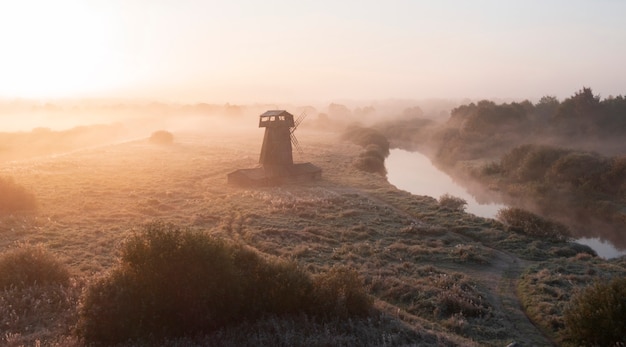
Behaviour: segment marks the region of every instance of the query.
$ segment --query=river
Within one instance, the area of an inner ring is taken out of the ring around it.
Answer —
[[[499,209],[506,207],[506,205],[494,202],[489,202],[478,199],[463,186],[455,181],[446,173],[435,167],[429,158],[418,152],[410,152],[399,149],[392,149],[385,163],[388,181],[399,189],[418,195],[427,195],[437,199],[444,194],[449,194],[464,199],[467,203],[466,212],[487,218],[494,218]],[[575,241],[589,246],[595,250],[599,256],[607,259],[626,255],[626,250],[619,250],[609,243],[596,238],[582,238]]]

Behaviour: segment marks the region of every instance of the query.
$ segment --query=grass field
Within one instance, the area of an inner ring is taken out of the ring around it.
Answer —
[[[120,244],[130,232],[153,220],[166,221],[243,243],[265,254],[295,261],[313,274],[323,272],[338,264],[351,267],[360,274],[369,293],[375,298],[376,316],[362,321],[327,323],[311,322],[307,317],[273,318],[254,323],[247,322],[212,335],[166,342],[171,345],[416,345],[503,346],[515,341],[524,346],[548,345],[559,340],[558,327],[553,331],[541,319],[554,319],[554,309],[548,314],[532,307],[534,302],[559,301],[560,297],[542,298],[526,287],[530,277],[535,283],[551,276],[536,276],[556,258],[585,263],[587,283],[607,264],[599,258],[591,262],[567,242],[551,242],[505,231],[500,223],[446,208],[430,197],[417,196],[395,189],[382,175],[358,171],[352,164],[363,148],[340,140],[336,133],[304,132],[298,135],[304,154],[295,154],[295,161],[309,161],[323,168],[320,182],[291,183],[276,187],[244,188],[227,185],[226,174],[237,169],[257,166],[261,135],[249,137],[214,132],[210,134],[176,133],[173,145],[156,145],[144,139],[30,159],[1,163],[0,176],[9,176],[36,195],[38,208],[33,212],[0,216],[0,253],[9,250],[18,243],[41,244],[67,264],[73,274],[70,286],[5,290],[0,296],[0,343],[11,345],[83,345],[73,332],[80,293],[86,282],[116,265]],[[622,263],[615,262],[610,273],[615,276],[626,273]],[[518,279],[524,274],[524,302],[518,299]],[[533,314],[534,325],[527,317],[522,307]]]

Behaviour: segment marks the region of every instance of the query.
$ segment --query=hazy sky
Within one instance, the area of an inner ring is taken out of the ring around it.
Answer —
[[[59,97],[118,97],[190,102],[294,102],[346,99],[427,98],[536,98],[549,94],[563,99],[586,85],[603,97],[626,93],[626,0],[575,0],[515,1],[511,0],[365,1],[340,0],[332,1],[243,0],[221,1],[177,0],[9,0],[0,2],[0,97],[52,98]]]

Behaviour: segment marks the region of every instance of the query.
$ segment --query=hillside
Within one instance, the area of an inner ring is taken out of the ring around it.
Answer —
[[[34,345],[37,340],[45,344],[82,345],[73,335],[79,291],[87,282],[116,264],[120,242],[147,221],[160,220],[207,232],[219,237],[243,243],[267,255],[294,260],[311,273],[318,273],[340,264],[356,269],[374,300],[378,315],[365,321],[356,321],[342,326],[310,328],[301,318],[233,328],[204,340],[235,345],[242,343],[236,329],[250,329],[270,336],[266,343],[289,345],[289,341],[310,344],[351,345],[363,334],[370,345],[505,345],[516,341],[519,345],[538,346],[562,342],[562,319],[558,314],[575,288],[597,279],[626,274],[622,261],[609,262],[590,256],[587,249],[571,243],[548,241],[506,231],[501,223],[442,207],[433,197],[415,196],[396,189],[380,175],[361,172],[351,164],[362,150],[331,133],[305,132],[298,135],[304,153],[294,159],[313,162],[324,170],[321,181],[262,188],[244,188],[226,185],[226,174],[237,169],[257,166],[260,139],[231,135],[176,133],[173,146],[150,144],[147,139],[71,152],[63,155],[2,163],[0,176],[9,176],[34,193],[39,203],[37,212],[0,216],[0,253],[9,249],[17,242],[41,243],[70,266],[75,280],[67,291],[67,301],[64,305],[44,304],[1,319],[0,341],[13,345]],[[5,313],[7,305],[28,302],[5,291],[0,299]],[[542,296],[526,285],[532,281],[534,287],[563,291],[560,296]],[[557,274],[577,279],[568,283],[553,282]],[[36,320],[42,311],[50,314],[50,321]],[[288,334],[304,335],[301,340],[287,340]]]

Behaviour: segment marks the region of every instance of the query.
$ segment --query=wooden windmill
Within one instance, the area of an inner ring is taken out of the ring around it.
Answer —
[[[284,110],[268,110],[259,117],[259,127],[265,129],[259,162],[262,167],[254,169],[239,169],[227,175],[229,183],[244,185],[268,185],[279,184],[286,180],[313,180],[321,178],[321,169],[310,163],[294,163],[292,152],[294,148],[302,153],[299,143],[294,132],[305,117],[304,113],[295,120],[293,115]]]
[[[259,121],[259,127],[265,127],[265,132],[259,162],[264,168],[272,173],[280,174],[290,170],[293,165],[293,158],[292,151],[294,146],[300,152],[302,152],[294,133],[298,126],[304,118],[306,114],[302,114],[299,118],[294,121],[294,116],[288,112],[283,110],[270,110],[261,115]]]

